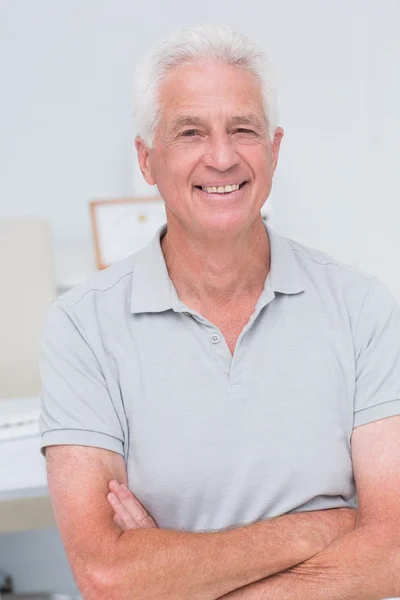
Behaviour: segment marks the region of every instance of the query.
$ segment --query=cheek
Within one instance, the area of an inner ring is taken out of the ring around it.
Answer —
[[[157,184],[159,188],[169,188],[174,185],[175,180],[179,174],[179,170],[173,159],[169,152],[159,157],[158,161],[157,166],[156,174]]]
[[[271,157],[265,154],[265,151],[261,153],[260,152],[256,153],[252,156],[252,161],[250,164],[252,165],[253,171],[256,175],[256,179],[257,179],[261,182],[268,182],[271,178],[273,169],[272,164]]]
[[[185,147],[187,148],[176,150],[171,153],[165,167],[164,176],[171,180],[172,183],[176,185],[182,185],[188,182],[196,167],[200,159],[199,157],[199,153],[195,148]]]
[[[271,153],[268,148],[263,144],[255,142],[246,144],[242,143],[237,147],[237,151],[243,162],[247,163],[255,176],[259,177],[266,173],[270,173],[272,165],[272,160]]]
[[[185,185],[191,173],[191,164],[187,157],[179,155],[171,152],[160,160],[157,167],[157,173],[156,182],[161,195],[163,196],[166,201],[176,204],[177,200],[181,198],[182,194],[182,189]]]

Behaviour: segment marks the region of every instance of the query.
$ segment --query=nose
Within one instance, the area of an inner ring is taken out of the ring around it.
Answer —
[[[207,147],[203,157],[203,161],[206,166],[211,167],[220,171],[224,171],[238,164],[240,159],[234,147],[234,143],[229,135],[225,132],[211,137],[209,138]]]

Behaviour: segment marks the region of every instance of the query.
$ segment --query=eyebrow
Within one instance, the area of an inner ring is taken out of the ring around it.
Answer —
[[[253,114],[249,114],[247,115],[239,115],[232,117],[230,122],[234,125],[247,125],[262,129],[264,125],[261,119],[257,115]],[[185,115],[180,115],[175,118],[172,123],[171,128],[173,132],[185,126],[200,126],[203,122],[201,118],[195,116]]]
[[[256,127],[261,128],[264,126],[262,121],[257,115],[253,114],[250,114],[246,115],[234,116],[232,119],[232,123],[236,125],[242,124]]]
[[[172,130],[175,131],[184,126],[197,126],[201,125],[202,121],[199,117],[183,115],[175,118],[172,123]]]

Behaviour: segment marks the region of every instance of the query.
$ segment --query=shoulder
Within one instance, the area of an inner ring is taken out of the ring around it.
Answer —
[[[381,312],[387,310],[387,304],[390,292],[378,277],[359,268],[336,258],[330,254],[290,238],[286,238],[291,248],[299,268],[307,297],[313,302],[313,298],[323,312],[330,317],[338,313],[344,313],[354,333],[363,307],[368,306],[373,311]]]
[[[290,238],[286,238],[300,265],[304,269],[320,274],[324,273],[330,276],[345,279],[350,279],[361,284],[360,285],[368,287],[370,282],[374,279],[374,275],[366,272],[351,264],[339,260],[328,253],[306,245]]]
[[[329,254],[306,245],[290,238],[286,238],[292,249],[303,275],[303,279],[324,298],[334,298],[336,302],[345,304],[347,308],[358,320],[362,312],[370,318],[388,315],[399,312],[398,303],[390,289],[380,278],[353,265],[340,261]]]
[[[134,270],[135,254],[130,256],[101,271],[96,272],[85,281],[75,286],[63,294],[57,297],[49,308],[43,323],[43,333],[53,338],[74,331],[85,332],[96,331],[102,326],[107,327],[124,317],[128,306],[130,306],[132,283],[132,275]]]
[[[134,270],[135,253],[126,258],[101,271],[96,272],[85,281],[75,286],[60,296],[56,301],[68,311],[72,311],[79,310],[80,305],[85,304],[92,304],[103,298],[111,298],[124,297],[130,292],[132,275]]]
[[[341,301],[357,309],[361,306],[371,286],[374,286],[377,279],[374,274],[369,273],[349,263],[339,260],[330,254],[306,245],[290,238],[286,238],[291,247],[302,274],[303,279],[308,287],[320,292],[322,296],[334,298],[339,302]]]

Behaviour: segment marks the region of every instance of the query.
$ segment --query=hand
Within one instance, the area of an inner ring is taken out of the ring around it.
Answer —
[[[107,494],[107,499],[114,511],[113,520],[123,531],[140,528],[159,528],[151,516],[141,504],[125,484],[120,485],[117,481],[113,480],[109,482],[110,493]]]

